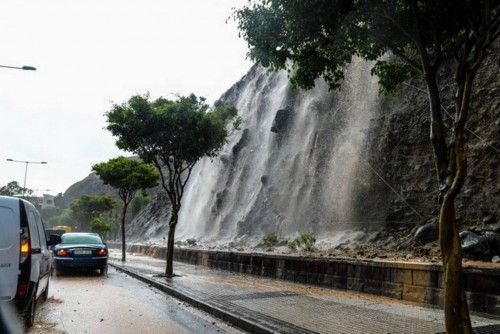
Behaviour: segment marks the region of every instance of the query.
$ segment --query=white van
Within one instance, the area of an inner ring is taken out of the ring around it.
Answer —
[[[47,241],[44,227],[39,213],[33,205],[27,201],[13,197],[0,196],[0,301],[12,301],[17,307],[18,311],[23,314],[26,327],[33,326],[36,304],[40,298],[46,299],[48,295],[49,283],[51,268],[51,257],[49,246],[60,242],[60,237],[51,235],[51,240]]]

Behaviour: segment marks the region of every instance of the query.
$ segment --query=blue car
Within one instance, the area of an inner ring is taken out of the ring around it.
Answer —
[[[56,273],[60,273],[65,270],[78,268],[83,269],[94,270],[98,269],[103,276],[107,271],[108,251],[107,247],[103,242],[99,235],[94,233],[66,233],[61,236],[61,242],[54,247],[53,252],[53,256],[54,266]]]

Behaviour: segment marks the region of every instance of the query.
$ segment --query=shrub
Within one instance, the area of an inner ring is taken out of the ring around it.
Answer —
[[[186,239],[185,242],[188,246],[195,246],[197,243],[195,238],[188,238],[190,239]]]
[[[278,243],[278,239],[276,234],[274,233],[268,233],[270,234],[266,234],[262,239],[260,243],[260,246],[265,247],[270,247],[274,246]]]
[[[311,252],[314,248],[314,245],[316,241],[316,239],[314,235],[310,233],[304,233],[299,236],[293,240],[288,242],[288,247],[291,251],[295,251],[300,250]]]
[[[92,220],[90,224],[92,232],[100,234],[103,238],[107,238],[109,231],[111,231],[113,227],[114,223],[114,222],[108,219],[101,217],[97,217]]]

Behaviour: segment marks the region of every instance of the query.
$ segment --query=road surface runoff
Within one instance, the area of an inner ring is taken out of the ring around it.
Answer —
[[[110,268],[108,277],[101,277],[93,273],[81,273],[65,275],[59,277],[53,276],[50,285],[49,299],[39,307],[35,325],[28,333],[44,334],[49,333],[118,333],[122,334],[170,333],[242,333],[207,314],[188,306],[177,300],[126,275]]]

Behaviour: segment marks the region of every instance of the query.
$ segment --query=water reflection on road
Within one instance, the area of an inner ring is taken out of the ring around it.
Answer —
[[[180,302],[146,285],[110,268],[108,277],[101,277],[93,272],[80,272],[59,277],[53,276],[51,282],[49,298],[46,302],[40,305],[36,323],[29,333],[43,334],[48,333],[183,333],[241,333],[199,311],[187,306]]]

